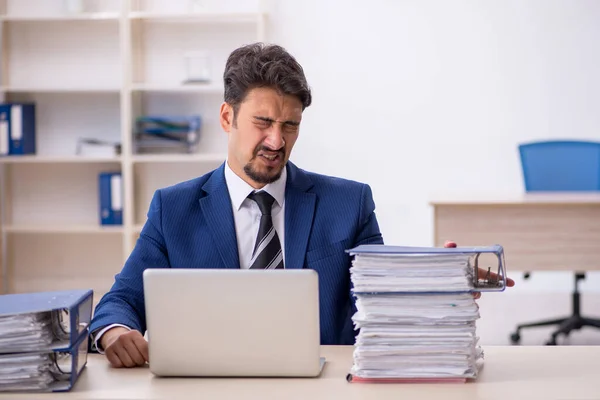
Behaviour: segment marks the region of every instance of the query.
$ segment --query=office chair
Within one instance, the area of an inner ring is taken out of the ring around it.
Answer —
[[[542,191],[546,192],[553,191],[600,191],[600,142],[582,141],[542,141],[520,144],[519,150],[526,192]],[[580,329],[585,326],[591,326],[600,328],[600,319],[594,319],[585,317],[580,314],[580,293],[578,289],[579,280],[585,279],[585,273],[574,273],[574,289],[572,296],[572,315],[568,317],[518,325],[516,330],[511,336],[512,343],[517,344],[520,340],[520,330],[524,328],[558,325],[558,329],[552,333],[551,339],[545,344],[556,345],[556,337],[562,333],[567,337],[572,330]],[[524,277],[529,279],[529,273],[525,273]]]

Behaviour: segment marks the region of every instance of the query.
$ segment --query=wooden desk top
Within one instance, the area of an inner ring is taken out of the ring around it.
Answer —
[[[431,201],[429,205],[438,206],[483,205],[579,205],[600,205],[600,192],[532,192],[519,195],[500,195],[482,194],[441,196]]]
[[[262,379],[204,378],[157,378],[150,373],[148,368],[124,369],[112,369],[101,355],[90,355],[87,366],[73,390],[67,393],[45,394],[2,394],[0,399],[149,399],[268,399],[300,399],[304,400],[331,399],[418,399],[441,398],[445,400],[526,398],[530,399],[561,399],[598,398],[600,394],[600,346],[562,346],[484,347],[485,355],[484,367],[477,381],[468,383],[430,384],[369,384],[347,383],[345,377],[352,363],[352,346],[324,346],[321,353],[328,361],[320,378],[283,379],[279,378]]]
[[[494,196],[478,195],[470,197],[460,197],[446,196],[432,202],[434,235],[433,240],[435,246],[442,246],[446,241],[451,240],[463,246],[471,246],[500,244],[504,247],[508,275],[513,271],[600,271],[600,192],[536,192],[513,196]]]

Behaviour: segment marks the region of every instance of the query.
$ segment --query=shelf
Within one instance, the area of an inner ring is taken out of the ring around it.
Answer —
[[[220,162],[224,162],[227,156],[226,154],[144,154],[142,155],[134,155],[132,159],[134,163],[200,163],[205,162],[209,163]]]
[[[218,94],[222,94],[224,90],[223,87],[212,84],[202,84],[172,85],[150,84],[132,84],[132,91],[149,92],[170,92],[177,93],[186,92],[199,93]]]
[[[161,22],[194,22],[225,23],[257,23],[264,14],[255,12],[239,13],[208,12],[196,13],[166,13],[144,12],[131,12],[128,17],[133,20],[141,20]]]
[[[66,0],[0,0],[3,26],[3,58],[0,94],[5,102],[31,102],[36,104],[36,155],[0,156],[0,200],[4,217],[0,224],[0,238],[4,252],[0,256],[0,286],[10,292],[37,291],[60,288],[91,287],[101,295],[108,290],[129,256],[144,225],[151,200],[157,190],[202,176],[223,164],[227,157],[227,136],[220,125],[218,111],[223,99],[222,71],[232,50],[245,43],[265,41],[267,15],[260,0],[234,0],[230,2],[203,2],[205,8],[192,10],[190,0],[81,0],[82,13],[69,13]],[[177,153],[178,149],[157,149],[135,155],[134,131],[136,118],[148,115],[199,115],[202,119],[198,146],[193,154]],[[122,226],[100,226],[100,204],[99,173],[122,172],[122,206],[128,217]],[[210,81],[203,83],[185,83],[189,75],[186,56],[192,52],[205,52],[209,57]],[[89,151],[77,156],[78,143],[84,138],[123,144],[124,153],[118,156]]]
[[[0,17],[0,21],[13,22],[41,22],[46,21],[51,22],[82,21],[108,21],[112,20],[117,21],[120,19],[120,14],[111,12],[100,12],[96,13],[66,14],[49,15],[29,16],[7,15]]]
[[[4,156],[0,157],[0,164],[38,164],[61,163],[121,163],[121,157],[114,157],[110,158],[106,157],[70,156],[50,156],[28,155],[24,155],[22,156]]]
[[[12,93],[116,93],[120,92],[120,88],[115,86],[115,87],[106,86],[102,87],[96,87],[72,86],[64,85],[66,86],[42,87],[4,86],[0,87],[0,91]]]
[[[57,225],[41,224],[39,225],[4,225],[3,230],[7,233],[47,234],[119,234],[123,232],[123,226],[111,226],[89,225]]]

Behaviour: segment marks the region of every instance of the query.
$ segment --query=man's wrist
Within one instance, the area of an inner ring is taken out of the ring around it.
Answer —
[[[92,350],[97,351],[101,354],[104,354],[104,347],[102,341],[106,333],[113,329],[117,327],[122,327],[128,331],[132,329],[127,326],[122,324],[114,324],[108,325],[96,330],[91,334],[92,338]]]
[[[127,328],[122,326],[117,326],[110,329],[108,329],[102,336],[99,343],[104,351],[115,339],[117,337],[124,333],[131,331]]]

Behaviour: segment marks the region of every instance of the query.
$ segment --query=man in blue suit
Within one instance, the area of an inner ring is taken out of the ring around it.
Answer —
[[[301,66],[282,47],[254,44],[237,49],[229,56],[224,73],[225,100],[220,109],[220,124],[228,136],[228,160],[217,169],[201,177],[156,191],[150,205],[147,221],[132,253],[109,291],[98,304],[91,327],[93,343],[115,367],[141,365],[147,360],[147,345],[142,335],[146,328],[142,274],[146,268],[310,268],[318,271],[320,288],[321,342],[325,344],[354,344],[354,333],[351,317],[355,310],[350,291],[350,259],[344,250],[362,244],[383,242],[374,211],[375,206],[369,186],[355,182],[306,172],[288,160],[297,139],[303,112],[311,103],[311,93]],[[254,191],[268,198],[253,197]]]
[[[110,291],[99,301],[91,326],[93,347],[104,353],[115,368],[142,365],[148,360],[148,348],[143,336],[146,326],[142,275],[145,268],[311,268],[319,273],[321,344],[353,344],[355,335],[351,318],[356,309],[350,291],[350,259],[344,250],[363,244],[382,244],[383,240],[374,211],[375,206],[369,185],[303,171],[288,160],[297,139],[303,112],[311,103],[311,93],[300,64],[281,47],[253,44],[234,50],[228,59],[224,74],[224,101],[220,110],[220,123],[228,138],[228,160],[217,169],[201,177],[156,191],[149,207],[148,218],[134,249]]]

